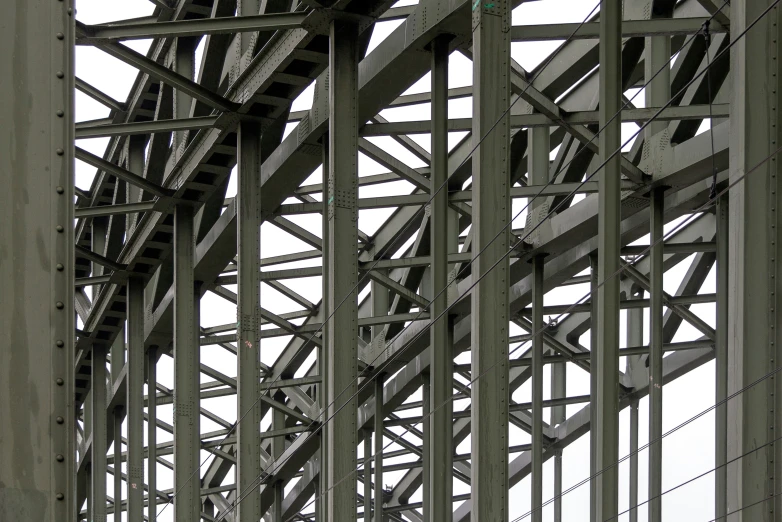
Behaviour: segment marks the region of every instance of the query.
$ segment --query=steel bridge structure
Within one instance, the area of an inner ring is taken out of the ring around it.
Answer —
[[[513,25],[511,14],[524,0],[362,0],[155,0],[152,16],[89,26],[78,21],[73,0],[5,0],[0,3],[0,509],[0,521],[356,521],[501,522],[563,520],[563,451],[588,433],[590,447],[583,520],[682,520],[663,508],[663,396],[669,383],[713,361],[715,386],[699,388],[714,405],[713,444],[714,516],[723,520],[782,521],[782,377],[782,341],[777,303],[782,289],[779,202],[782,15],[777,0],[602,0],[582,23]],[[74,75],[75,46],[92,46],[139,70],[126,100],[117,100]],[[511,57],[512,43],[560,41],[541,64],[527,71]],[[202,300],[212,293],[236,308],[236,322],[204,328]],[[630,410],[629,498],[620,498],[620,411]],[[291,254],[264,257],[263,224],[306,246]],[[76,90],[107,106],[107,119],[74,121]],[[471,61],[472,85],[448,88],[450,56]],[[530,511],[518,517],[509,491],[528,476]],[[373,233],[362,232],[359,217],[373,209],[391,209]],[[90,189],[74,186],[76,160],[96,169]],[[297,304],[292,312],[261,304],[267,288]],[[366,197],[366,187],[407,182],[408,192]],[[233,372],[216,369],[201,354],[207,349],[237,363]],[[639,448],[639,405],[648,400],[648,444]],[[572,376],[587,371],[591,384],[584,394],[567,393]],[[417,106],[424,117],[393,120],[381,112]],[[368,53],[374,30],[389,20],[399,25]],[[273,363],[261,363],[265,341],[285,342]],[[308,88],[315,89],[311,109],[292,111],[292,103]],[[458,99],[472,100],[470,118],[448,117]],[[102,156],[85,150],[79,140],[109,138]],[[359,156],[380,164],[385,172],[359,176]],[[639,491],[639,453],[648,461],[648,491]],[[157,372],[163,358],[173,371],[173,387],[162,385]],[[295,280],[307,278],[320,298],[305,297]],[[153,42],[145,55],[127,45],[140,38]],[[421,93],[407,90],[428,73],[432,83]],[[323,226],[311,231],[297,219],[314,215]],[[230,403],[232,411],[212,407],[216,398]],[[322,182],[304,184],[322,166]],[[229,181],[236,182],[236,197],[226,197]]]

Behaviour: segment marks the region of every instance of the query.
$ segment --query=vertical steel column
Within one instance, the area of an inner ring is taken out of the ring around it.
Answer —
[[[650,258],[650,323],[649,382],[649,490],[648,521],[653,522],[661,522],[662,465],[662,440],[662,422],[663,332],[663,279],[664,275],[663,258],[663,234],[664,188],[654,188],[651,194],[650,217],[651,241]]]
[[[728,262],[728,394],[734,393],[780,367],[779,294],[780,265],[779,228],[782,224],[779,214],[780,195],[778,179],[781,157],[765,159],[780,147],[780,133],[779,42],[780,38],[779,9],[777,5],[744,35],[731,49],[730,183],[735,183],[730,192],[729,207],[730,228]],[[742,509],[740,521],[776,521],[782,508],[782,499],[778,496],[782,489],[782,482],[778,478],[782,472],[782,444],[774,443],[728,466],[727,512]],[[728,459],[733,459],[779,436],[780,396],[782,392],[782,377],[775,375],[764,379],[727,403],[728,427],[727,443]],[[748,0],[731,4],[731,32],[739,35],[772,5],[772,0]]]
[[[600,350],[598,350],[597,327],[599,314],[598,293],[598,255],[594,253],[589,255],[590,269],[590,291],[591,307],[590,330],[590,478],[590,522],[597,522],[597,482],[595,476],[597,469],[597,445],[599,441],[597,434],[597,408],[599,392],[597,378],[597,369],[599,365]]]
[[[122,459],[121,450],[122,442],[121,431],[123,415],[123,407],[116,407],[113,412],[113,427],[114,431],[113,440],[113,495],[114,503],[113,507],[114,511],[113,522],[121,522],[122,504]]]
[[[429,501],[428,521],[447,522],[452,521],[453,461],[453,406],[450,398],[453,390],[453,352],[448,315],[446,313],[430,327],[430,407],[433,411],[430,417],[429,450],[428,454],[430,474],[430,489],[423,492]],[[431,187],[432,191],[438,190],[446,182],[448,175],[448,80],[449,48],[447,38],[442,36],[432,41],[432,122]],[[448,284],[449,224],[448,191],[447,185],[436,193],[431,204],[430,226],[431,256],[431,286],[434,299],[431,304],[431,318],[439,317],[447,309],[447,291],[443,291]]]
[[[175,53],[174,68],[177,73],[189,79],[193,79],[195,66],[194,61],[195,41],[195,37],[177,37],[174,52]],[[181,90],[177,89],[173,100],[174,110],[174,114],[177,119],[185,119],[189,118],[192,105],[192,97]],[[183,154],[189,134],[189,130],[175,131],[173,140],[174,158],[176,162]]]
[[[107,380],[106,359],[106,348],[100,344],[93,344],[92,353],[92,386],[91,395],[93,415],[93,434],[91,456],[91,498],[90,496],[92,520],[96,522],[107,522],[107,449],[108,439],[107,428],[107,403],[106,384]]]
[[[125,339],[126,331],[123,323],[111,347],[110,354],[111,358],[110,365],[111,377],[109,385],[112,391],[124,367],[125,363],[126,350]]]
[[[431,488],[431,477],[430,460],[431,444],[430,439],[432,435],[431,428],[431,424],[429,416],[431,409],[430,395],[431,391],[430,376],[428,372],[422,372],[423,383],[422,390],[422,426],[423,430],[422,451],[422,488],[423,493],[422,505],[423,521],[430,522],[429,511],[430,507],[428,493]]]
[[[543,370],[544,344],[541,329],[544,323],[543,305],[544,287],[544,254],[537,252],[532,261],[532,329],[530,333],[532,337],[532,441],[531,505],[533,522],[542,522],[543,480]],[[528,131],[531,136],[528,159],[530,185],[545,185],[548,181],[549,172],[550,132],[548,127],[536,127]],[[540,208],[544,201],[539,198],[531,203],[531,211]]]
[[[144,280],[137,276],[131,276],[128,280],[126,293],[127,305],[128,357],[127,384],[127,417],[128,421],[127,440],[127,472],[128,522],[140,522],[144,520],[143,507],[144,485],[144,443],[143,439],[144,375]]]
[[[144,175],[146,139],[142,136],[128,136],[126,141],[128,149],[127,158],[127,166],[129,171],[140,176]],[[142,190],[137,186],[133,184],[126,184],[126,199],[127,203],[136,203],[141,201]],[[127,233],[128,237],[134,229],[137,221],[138,213],[129,214],[126,220]]]
[[[328,418],[327,405],[328,405],[329,361],[328,339],[329,335],[329,321],[327,320],[329,308],[329,279],[327,275],[329,271],[330,244],[329,237],[329,193],[329,144],[328,133],[323,137],[322,148],[322,185],[323,189],[322,196],[322,296],[321,305],[325,313],[322,314],[323,322],[322,339],[326,340],[318,349],[318,363],[321,382],[317,387],[318,401],[322,419]],[[328,482],[326,478],[328,474],[329,459],[327,453],[328,432],[323,428],[320,432],[320,449],[318,491],[319,495],[316,499],[316,510],[318,522],[325,522],[327,515],[327,492]]]
[[[479,281],[472,290],[471,343],[473,376],[471,417],[472,475],[471,490],[472,500],[471,521],[508,521],[508,341],[509,304],[508,299],[508,260],[506,255],[509,244],[507,225],[510,217],[509,188],[510,24],[510,0],[496,0],[492,2],[479,2],[474,5],[472,15],[473,39],[473,119],[472,138],[477,147],[472,157],[473,188],[472,197],[473,223],[473,279]]]
[[[194,276],[194,233],[193,208],[185,204],[177,204],[174,211],[174,489],[177,493],[174,499],[174,522],[191,522],[200,518],[200,476],[198,471],[200,446],[199,373],[199,349],[198,320]]]
[[[638,518],[638,509],[633,506],[638,506],[638,427],[639,421],[638,400],[632,400],[630,407],[630,448],[631,456],[629,462],[629,504],[631,508],[629,514],[629,522],[637,522]]]
[[[364,488],[363,493],[363,520],[367,522],[371,521],[372,489],[372,429],[364,429],[364,444],[363,451],[364,455],[363,464],[363,484]]]
[[[328,242],[329,270],[327,275],[329,287],[327,317],[330,316],[327,343],[329,352],[328,381],[328,405],[327,444],[328,474],[326,484],[328,491],[327,521],[356,521],[356,481],[343,479],[354,473],[357,454],[357,405],[355,394],[357,387],[357,297],[356,290],[358,262],[357,249],[358,122],[357,105],[358,58],[358,27],[355,22],[335,20],[330,26],[329,153],[329,231]]]
[[[157,354],[157,348],[153,346],[149,348],[147,352],[148,388],[148,408],[147,435],[148,457],[147,466],[148,488],[148,514],[147,518],[148,522],[156,522],[157,506],[156,484],[157,442],[156,424],[157,418],[156,408],[157,380],[156,376]]]
[[[629,471],[629,504],[631,508],[629,515],[629,522],[638,522],[638,509],[633,507],[638,504],[638,451],[639,422],[638,399],[632,398],[630,405],[630,448]],[[627,325],[626,338],[628,347],[641,346],[643,342],[644,308],[632,308],[627,310]],[[635,364],[640,364],[640,358],[634,356],[628,359],[628,365]],[[631,291],[631,297],[643,298],[643,291],[640,291],[640,295],[636,295],[636,291]],[[628,366],[628,370],[632,375],[632,371]]]
[[[622,93],[621,74],[621,36],[622,4],[613,0],[601,0],[600,13],[600,64],[599,73],[600,89],[599,112],[600,128],[604,129],[599,138],[600,152],[599,158],[605,165],[599,175],[598,226],[598,277],[600,286],[598,290],[597,349],[599,356],[597,371],[598,398],[597,402],[596,423],[591,432],[596,439],[596,458],[597,469],[600,473],[596,478],[596,510],[597,520],[605,520],[617,515],[618,505],[618,470],[615,466],[618,459],[618,382],[619,316],[619,279],[614,275],[619,267],[620,243],[620,158],[620,119],[613,116],[619,111]]]
[[[533,522],[542,522],[543,480],[543,409],[542,405],[543,397],[543,363],[544,349],[543,336],[538,332],[543,323],[543,307],[544,259],[542,255],[536,255],[532,261],[532,356],[532,487],[531,506]]]
[[[283,481],[279,480],[273,484],[274,492],[274,498],[271,517],[271,522],[284,522],[282,510],[283,493]],[[274,462],[278,462],[285,450],[285,436],[279,436],[272,439],[272,457]],[[281,410],[274,409],[272,412],[272,430],[280,430],[285,428],[285,415]]]
[[[237,233],[238,270],[237,320],[239,324],[237,331],[239,335],[237,349],[237,419],[242,419],[237,425],[237,490],[244,499],[237,507],[237,522],[258,521],[261,517],[260,495],[250,494],[251,488],[258,488],[257,478],[261,473],[261,440],[260,436],[261,406],[258,397],[260,393],[260,234],[261,215],[260,202],[261,178],[261,157],[260,153],[261,133],[260,125],[256,122],[244,121],[239,124],[237,184],[238,212]]]
[[[728,325],[730,319],[728,309],[728,300],[729,285],[728,281],[729,233],[729,195],[725,194],[717,201],[717,234],[716,287],[717,300],[716,305],[716,326],[717,342],[715,348],[715,359],[716,363],[715,376],[716,391],[715,402],[718,406],[715,410],[715,495],[715,517],[725,516],[727,512],[727,470],[725,466],[728,452],[727,443],[727,404],[718,405],[726,399],[728,387]]]
[[[384,375],[380,374],[375,377],[375,389],[376,405],[374,421],[374,463],[375,467],[374,478],[375,482],[374,491],[374,522],[385,522],[383,500],[384,493],[383,474],[383,448],[384,392]]]
[[[662,415],[663,303],[663,234],[664,188],[660,187],[651,190],[650,219],[651,244],[650,261],[650,311],[649,402],[649,491],[648,518],[649,522],[661,522],[662,467],[662,442],[654,442],[662,436]],[[645,90],[646,106],[657,107],[664,106],[670,99],[670,68],[668,64],[671,56],[671,39],[667,35],[645,38],[645,77],[650,84]],[[660,121],[653,121],[646,130],[646,139],[668,128],[668,122]],[[650,151],[653,157],[660,156],[659,146]],[[648,146],[654,146],[654,142],[649,141]],[[659,13],[651,13],[654,18]]]

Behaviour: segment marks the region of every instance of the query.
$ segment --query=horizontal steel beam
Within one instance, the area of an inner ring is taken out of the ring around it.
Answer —
[[[584,24],[574,23],[512,26],[511,31],[512,42],[528,42],[533,41],[595,39],[599,38],[599,22],[589,22]],[[710,19],[698,17],[699,18],[658,18],[646,20],[627,20],[622,23],[622,37],[672,36],[696,34],[703,30],[703,23]],[[729,31],[728,27],[722,25],[711,19],[709,31],[713,33],[724,33]]]
[[[85,218],[118,215],[149,211],[154,210],[155,202],[151,201],[142,201],[144,202],[94,206],[96,207],[76,208],[74,214],[74,218]]]
[[[76,38],[76,45],[93,45],[110,40],[114,41],[144,39],[160,37],[179,37],[263,31],[270,31],[294,29],[301,27],[304,20],[310,13],[295,13],[263,14],[257,15],[172,21],[166,22],[118,23],[83,26],[86,36]]]
[[[564,114],[561,119],[555,120],[541,113],[517,115],[511,116],[511,127],[516,128],[523,128],[559,125],[563,123],[571,125],[599,124],[598,111],[580,111]],[[714,118],[729,118],[729,104],[711,104],[711,114],[709,104],[698,105],[678,106],[665,108],[655,119],[659,121],[695,120]],[[411,121],[388,123],[367,124],[359,131],[362,136],[378,136],[408,134],[423,134],[431,132],[431,121]],[[627,109],[622,111],[622,122],[644,123],[652,118],[661,109],[651,107]],[[454,132],[459,131],[466,132],[471,130],[472,118],[459,118],[448,120],[448,130]]]
[[[202,116],[183,119],[158,120],[143,122],[138,122],[110,124],[100,123],[106,120],[93,120],[76,123],[75,134],[75,139],[81,139],[129,135],[147,134],[188,130],[197,130],[214,127],[218,120],[218,116]]]

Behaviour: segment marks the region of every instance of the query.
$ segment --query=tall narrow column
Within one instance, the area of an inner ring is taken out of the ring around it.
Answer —
[[[244,120],[239,126],[238,169],[237,195],[238,201],[237,243],[238,261],[237,331],[239,335],[237,349],[237,419],[242,418],[237,427],[237,490],[244,499],[237,507],[237,522],[255,522],[261,518],[260,495],[250,494],[251,489],[260,487],[257,482],[261,472],[261,441],[260,437],[261,407],[258,397],[260,393],[260,235],[261,214],[260,201],[261,179],[261,163],[260,154],[261,132],[259,123]]]
[[[725,194],[718,199],[717,210],[717,234],[716,289],[717,296],[716,311],[716,326],[717,342],[715,348],[716,367],[715,372],[715,402],[718,406],[715,411],[715,487],[715,517],[725,516],[727,512],[727,470],[725,466],[728,452],[727,441],[727,404],[719,404],[726,399],[728,387],[728,326],[729,322],[728,301],[728,285],[729,229],[729,195]]]
[[[431,304],[431,318],[438,318],[430,328],[430,405],[431,409],[428,454],[430,474],[430,490],[424,490],[424,496],[428,495],[429,521],[448,522],[452,521],[453,459],[453,407],[451,399],[453,388],[453,353],[448,314],[444,313],[447,307],[448,264],[449,244],[448,186],[442,187],[448,176],[448,71],[449,51],[448,42],[443,36],[432,41],[432,125],[431,188],[436,193],[431,204],[430,228],[431,254],[431,286],[434,299]]]
[[[274,498],[272,510],[271,522],[286,522],[283,517],[282,506],[284,490],[284,482],[280,480],[273,484],[274,490]],[[279,436],[272,439],[272,457],[275,462],[279,462],[285,450],[285,436]],[[285,428],[285,415],[281,410],[274,409],[272,413],[272,430],[281,430]],[[277,399],[281,398],[278,393]]]
[[[662,436],[662,417],[663,301],[663,251],[662,236],[663,232],[664,188],[654,188],[651,193],[650,226],[651,235],[650,272],[650,325],[649,386],[649,491],[648,518],[649,522],[661,522],[662,464],[662,442],[655,441]],[[645,77],[649,84],[645,91],[646,103],[648,107],[662,107],[670,100],[670,75],[671,39],[667,35],[645,38]],[[662,121],[653,121],[646,130],[647,138],[667,129],[669,123]],[[661,155],[661,151],[654,141],[649,141],[646,146],[653,147],[651,153],[653,157]],[[666,13],[653,12],[652,16],[672,16],[672,8]]]
[[[638,522],[638,509],[633,506],[638,506],[638,454],[639,422],[638,399],[633,398],[630,404],[630,448],[629,471],[629,522]],[[643,346],[644,308],[632,308],[627,310],[627,325],[626,338],[628,347]],[[631,364],[641,364],[639,356],[628,357],[628,372],[632,375],[633,371]],[[643,298],[643,290],[638,293],[631,291],[631,298]]]
[[[364,429],[364,444],[363,451],[364,455],[363,464],[363,484],[364,488],[363,493],[363,520],[367,522],[371,522],[372,488],[372,429]]]
[[[114,503],[113,507],[114,511],[114,522],[121,522],[122,518],[122,451],[122,439],[121,432],[123,416],[123,407],[116,407],[113,412],[113,427],[114,431],[113,442],[113,462],[114,466],[113,483],[113,495]]]
[[[472,276],[477,283],[472,291],[471,340],[473,378],[471,418],[472,476],[471,488],[472,500],[471,521],[508,521],[508,340],[509,305],[508,300],[508,260],[506,255],[509,245],[508,224],[510,216],[509,191],[509,164],[510,46],[510,0],[477,3],[472,13],[473,41],[473,74],[474,82],[472,138],[476,148],[472,158],[473,187],[472,198],[473,269]]]
[[[538,252],[532,259],[532,329],[530,333],[532,337],[532,458],[531,504],[533,522],[542,522],[543,480],[543,369],[544,344],[541,329],[543,325],[544,267],[544,255]],[[545,185],[548,181],[549,169],[550,135],[548,127],[537,127],[528,131],[531,135],[528,164],[530,185]],[[531,210],[541,209],[545,211],[543,198],[537,198],[531,202]],[[531,226],[536,226],[537,220],[529,222]]]
[[[176,39],[174,51],[174,70],[182,76],[189,79],[193,79],[194,75],[195,45],[196,41],[194,37],[180,37]],[[192,97],[181,90],[177,89],[174,98],[174,114],[177,119],[185,119],[189,118],[192,105]],[[181,157],[184,151],[190,130],[175,131],[173,143],[175,162]]]
[[[193,207],[180,203],[174,210],[174,489],[177,493],[174,499],[174,522],[191,522],[200,518],[200,477],[198,472],[200,444],[199,381],[199,349],[198,320],[194,276],[194,236]]]
[[[144,518],[143,507],[144,485],[144,443],[143,439],[144,375],[144,280],[136,276],[131,276],[127,284],[127,314],[128,348],[127,395],[127,417],[128,421],[127,440],[127,472],[128,522],[142,522]]]
[[[327,520],[345,522],[356,521],[356,480],[342,480],[354,472],[357,455],[357,405],[355,394],[357,387],[357,297],[356,290],[358,262],[357,249],[358,122],[357,103],[358,57],[358,26],[353,22],[336,20],[331,23],[329,64],[330,68],[329,171],[328,183],[333,189],[328,201],[329,236],[328,241],[329,270],[327,275],[329,287],[327,311],[330,316],[327,336],[328,364],[328,413],[326,457],[329,461],[326,480],[328,492]]]
[[[597,470],[597,445],[599,441],[597,433],[597,407],[599,390],[597,384],[597,371],[600,353],[598,349],[597,328],[599,312],[598,295],[598,255],[594,253],[589,255],[590,267],[590,291],[591,307],[590,330],[590,477],[592,477],[590,481],[590,522],[597,522],[597,482],[594,477]]]
[[[600,13],[600,62],[599,77],[600,85],[599,118],[602,131],[599,138],[601,163],[606,162],[599,174],[598,221],[598,277],[600,286],[598,290],[597,347],[592,348],[599,351],[597,370],[597,385],[598,389],[596,421],[591,433],[596,439],[597,471],[601,473],[596,478],[596,520],[605,520],[618,515],[618,470],[615,465],[618,459],[618,384],[619,316],[619,280],[616,276],[620,253],[620,130],[621,119],[613,117],[619,111],[622,93],[621,74],[621,34],[622,4],[613,0],[601,0]]]
[[[328,134],[323,137],[322,148],[323,161],[322,166],[322,271],[322,290],[323,296],[321,302],[323,326],[322,339],[328,340],[318,348],[318,363],[321,382],[317,387],[318,403],[320,410],[320,419],[324,421],[327,417],[329,371],[329,351],[327,347],[329,335],[329,323],[327,319],[329,310],[329,279],[327,275],[329,271],[330,246],[329,235],[329,201],[330,197],[329,182],[329,142]],[[320,433],[320,470],[318,482],[319,494],[316,498],[316,510],[318,517],[318,521],[325,521],[327,516],[327,503],[328,471],[329,461],[327,453],[328,430],[322,429]]]
[[[756,449],[752,454],[729,465],[727,483],[727,512],[742,509],[741,521],[772,520],[779,517],[782,506],[780,475],[782,471],[782,444],[778,443],[758,449],[782,434],[779,421],[782,410],[782,379],[779,374],[764,378],[780,367],[782,336],[779,323],[780,267],[780,204],[782,200],[779,181],[781,157],[775,154],[782,143],[780,113],[780,29],[779,7],[771,0],[731,2],[731,33],[737,34],[747,33],[731,48],[730,123],[730,166],[728,277],[728,396],[747,387],[746,391],[727,403],[727,448],[729,461]]]
[[[430,452],[431,452],[430,439],[432,435],[431,430],[431,422],[429,416],[431,410],[430,397],[431,391],[430,376],[428,372],[422,372],[423,383],[422,390],[422,430],[423,434],[422,447],[422,483],[423,493],[422,509],[424,522],[431,521],[429,513],[430,508],[429,503],[429,497],[426,493],[430,491],[431,487],[431,483]]]
[[[108,450],[106,386],[107,379],[106,360],[106,350],[104,346],[99,344],[94,344],[92,350],[92,387],[91,394],[93,417],[93,433],[91,459],[91,505],[92,521],[97,522],[107,522],[107,450]]]
[[[147,353],[148,357],[147,361],[148,377],[148,415],[147,428],[148,432],[147,436],[148,456],[147,468],[148,486],[148,522],[156,522],[157,508],[157,497],[156,493],[157,477],[157,432],[156,395],[157,373],[156,369],[157,361],[157,348],[153,346],[149,348]]]
[[[663,224],[664,196],[662,188],[654,188],[651,195],[650,222],[651,235],[650,266],[650,350],[648,362],[649,372],[649,505],[649,522],[661,522],[662,461],[662,422],[663,332]]]
[[[384,409],[383,405],[384,401],[384,375],[377,375],[375,378],[375,388],[376,406],[374,422],[374,463],[375,467],[374,478],[375,482],[374,493],[374,507],[373,512],[374,518],[374,522],[385,522],[383,500],[384,495],[383,472],[383,431]]]

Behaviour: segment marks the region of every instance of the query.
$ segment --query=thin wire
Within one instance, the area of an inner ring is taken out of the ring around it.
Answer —
[[[746,457],[759,450],[769,446],[782,439],[782,436],[776,438],[748,451],[745,453],[727,461],[724,463],[706,471],[681,483],[676,485],[665,491],[633,506],[622,512],[608,518],[603,521],[605,522],[609,522],[656,499],[660,498],[666,494],[672,492],[720,469]]]
[[[673,98],[662,107],[646,122],[639,129],[636,133],[632,136],[606,159],[591,175],[581,182],[579,186],[571,192],[571,194],[566,198],[546,216],[527,234],[522,238],[504,255],[496,262],[465,291],[467,292],[473,288],[484,277],[509,255],[517,246],[533,232],[565,202],[568,198],[576,193],[580,187],[588,181],[608,163],[614,156],[620,152],[623,147],[633,139],[661,114],[663,110],[670,106],[673,100]],[[749,31],[764,16],[780,1],[777,0],[767,8],[759,17],[746,27],[744,31],[737,36],[735,40],[728,45],[718,56],[718,57],[725,53]],[[443,315],[448,312],[453,305],[448,307],[436,318],[428,323],[411,342],[415,341],[422,334]],[[347,405],[350,401],[346,401],[336,412],[317,427],[314,433],[317,433]],[[704,74],[705,70],[704,70],[694,76],[692,80],[685,85],[679,92],[683,92],[699,78]],[[405,350],[401,349],[400,351],[393,354],[391,358],[385,362],[385,366],[387,366]],[[359,394],[367,385],[365,382],[360,387],[349,400]],[[399,335],[412,325],[415,320],[414,318],[402,331]],[[240,495],[235,505],[238,505],[245,496]],[[487,245],[484,249],[473,257],[473,260],[483,252],[490,245]],[[338,398],[350,387],[348,386],[336,397]],[[436,297],[440,295],[447,289],[447,285]],[[418,318],[422,314],[426,307],[419,312]],[[280,465],[287,461],[290,457],[289,455]],[[279,467],[278,465],[272,472],[272,475]],[[232,508],[224,514],[226,515],[234,509]],[[380,355],[371,362],[374,363],[380,356]],[[314,421],[308,426],[310,427],[314,425],[315,421]],[[487,371],[494,367],[496,365],[492,365]],[[336,400],[335,400],[327,406],[331,406]],[[617,273],[624,269],[624,267],[616,272]],[[498,237],[499,233],[498,234],[492,241]],[[508,224],[504,227],[507,228]],[[512,223],[512,219],[509,223]]]
[[[668,238],[695,218],[703,210],[711,206],[711,201],[709,200],[693,212],[687,219],[680,223],[661,238],[651,244],[640,254],[636,257],[636,261],[624,265],[602,283],[598,284],[594,290],[598,289],[609,279],[616,276],[627,268],[639,262],[641,257],[650,251],[652,247]],[[685,426],[762,381],[780,371],[780,368],[764,376],[743,389],[736,392],[722,401],[707,409],[662,435],[659,440]],[[420,424],[445,405],[456,398],[459,394],[454,394],[395,437],[381,450],[381,454],[402,437],[409,432],[412,427]],[[782,151],[782,145],[754,167],[738,178],[715,196],[717,198],[727,192],[748,175],[756,170]],[[364,465],[360,465],[352,472],[340,480],[321,494],[316,496],[312,501],[302,507],[304,509],[346,480],[359,470]],[[599,472],[542,505],[540,509],[557,499],[602,473]],[[649,443],[623,458],[616,466],[631,456],[647,448],[656,441],[650,441]],[[495,363],[465,385],[470,386],[493,368]],[[532,340],[529,339],[519,344],[510,354],[508,358]],[[530,336],[533,337],[545,331],[545,326]],[[534,510],[513,521],[517,522],[532,513]],[[569,310],[575,308],[579,303],[577,302],[570,306]],[[287,518],[285,522],[291,521],[295,517]],[[372,461],[376,459],[376,454],[371,456]],[[583,299],[591,295],[588,293]]]

